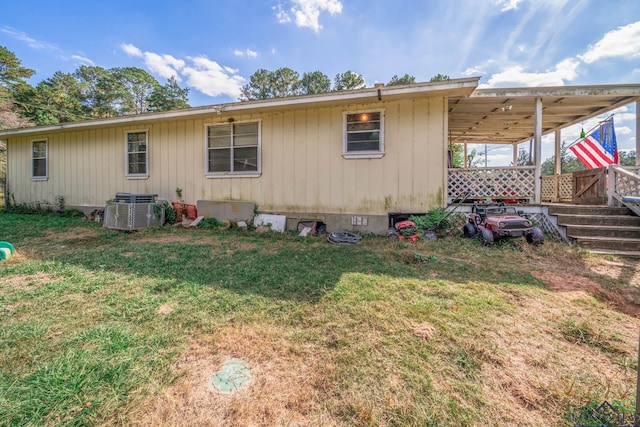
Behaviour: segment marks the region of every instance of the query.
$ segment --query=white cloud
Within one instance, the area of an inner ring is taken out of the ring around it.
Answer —
[[[632,58],[640,56],[640,20],[607,33],[594,45],[589,47],[586,53],[578,58],[588,64],[604,58],[617,57],[627,57]]]
[[[28,36],[27,33],[13,29],[13,28],[5,26],[0,31],[16,39],[24,42],[28,44],[32,48],[39,49],[58,50],[57,46],[53,44],[38,40]]]
[[[93,66],[95,63],[90,59],[80,55],[71,55],[71,59],[73,59],[79,62]]]
[[[248,48],[244,51],[239,49],[234,50],[234,55],[239,57],[256,58],[258,54],[257,52]]]
[[[633,133],[632,129],[630,127],[626,126],[616,126],[615,129],[615,133],[618,135],[629,135]]]
[[[511,10],[516,10],[518,6],[518,4],[522,2],[524,0],[496,0],[495,2],[500,8],[501,6],[501,12],[505,12]]]
[[[143,55],[142,51],[138,48],[135,46],[131,44],[124,44],[124,43],[120,45],[121,49],[130,56],[137,57],[142,57]]]
[[[477,67],[470,67],[465,70],[462,73],[463,76],[475,76],[484,74],[486,72],[481,69]]]
[[[181,71],[183,75],[187,77],[187,84],[192,87],[205,94],[213,97],[221,95],[226,95],[235,98],[239,97],[241,87],[246,80],[237,74],[237,70],[227,67],[222,67],[218,63],[203,56],[189,58],[194,66],[186,66]]]
[[[577,77],[577,69],[580,63],[579,61],[573,58],[569,58],[562,61],[556,65],[555,69],[543,72],[528,72],[520,65],[513,66],[491,76],[486,84],[480,85],[480,87],[517,87],[522,86],[526,87],[545,86],[561,86],[573,80]]]
[[[173,76],[176,77],[177,81],[181,81],[179,75],[179,71],[185,67],[185,61],[176,58],[170,55],[164,55],[148,52],[144,52],[144,61],[151,71],[167,79]]]
[[[167,79],[175,77],[177,81],[181,81],[179,73],[180,70],[186,66],[185,61],[176,58],[170,55],[162,55],[151,52],[144,52],[137,47],[131,44],[121,44],[121,49],[130,56],[143,58],[145,65],[153,72]]]
[[[313,29],[316,33],[323,27],[319,22],[319,17],[321,12],[327,12],[332,15],[342,13],[342,4],[340,0],[290,0],[291,6],[287,11],[280,2],[275,8],[277,18],[279,23],[284,24],[295,22],[296,26],[301,27],[307,27]]]
[[[205,94],[213,97],[223,95],[235,98],[239,97],[241,87],[246,80],[238,74],[238,70],[230,67],[220,65],[204,56],[188,57],[189,64],[184,60],[169,55],[143,51],[132,44],[122,44],[120,48],[130,56],[142,58],[145,64],[150,71],[167,79],[174,76],[177,81],[182,81],[181,76],[187,79],[186,84]],[[247,49],[243,54],[250,55],[251,50]]]

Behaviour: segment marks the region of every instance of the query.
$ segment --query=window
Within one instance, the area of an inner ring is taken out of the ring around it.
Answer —
[[[381,158],[384,154],[384,129],[383,122],[384,116],[383,111],[364,111],[360,112],[350,112],[344,113],[344,126],[343,157],[348,158]]]
[[[147,132],[145,131],[127,132],[127,156],[126,175],[133,178],[142,177],[144,178],[148,177],[148,151]]]
[[[48,144],[47,140],[39,140],[35,141],[32,141],[32,179],[37,180],[46,180],[48,177]]]
[[[260,122],[242,122],[208,126],[206,139],[207,159],[206,171],[208,175],[217,176],[257,176],[260,172]]]

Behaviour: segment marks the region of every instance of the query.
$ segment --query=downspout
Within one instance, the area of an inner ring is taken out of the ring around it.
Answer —
[[[534,176],[534,204],[540,204],[541,200],[541,148],[542,126],[542,98],[536,98],[535,103],[534,130],[535,169]]]

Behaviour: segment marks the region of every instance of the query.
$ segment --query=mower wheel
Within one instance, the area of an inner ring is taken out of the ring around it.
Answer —
[[[481,241],[484,246],[492,246],[494,242],[494,238],[493,234],[490,230],[483,228],[482,230],[481,228],[480,239]]]
[[[541,229],[537,227],[533,227],[531,230],[531,233],[527,234],[526,237],[527,242],[535,246],[543,245],[544,241],[544,235]]]
[[[464,237],[466,237],[471,238],[475,236],[477,232],[477,230],[474,224],[470,223],[466,223],[463,228],[463,233]]]

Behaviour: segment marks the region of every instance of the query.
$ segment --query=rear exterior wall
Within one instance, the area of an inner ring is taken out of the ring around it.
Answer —
[[[261,212],[362,215],[385,215],[389,212],[424,212],[432,208],[444,206],[446,199],[446,98],[437,97],[402,101],[238,115],[232,115],[234,121],[261,120],[261,176],[246,178],[235,177],[211,178],[205,177],[205,125],[228,122],[228,114],[99,128],[87,130],[59,130],[36,135],[12,137],[8,140],[8,191],[18,203],[54,203],[56,196],[63,196],[68,207],[101,207],[118,192],[154,194],[169,200],[176,200],[176,188],[181,188],[185,202],[195,204],[197,200],[241,200],[255,202]],[[342,155],[343,133],[343,112],[384,109],[384,157],[377,159],[345,159]],[[125,175],[126,131],[147,130],[149,146],[149,176],[145,179],[128,179]],[[44,138],[48,140],[48,180],[31,180],[31,141]]]

